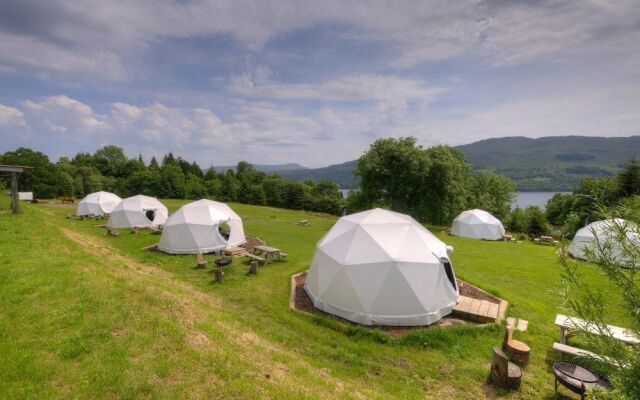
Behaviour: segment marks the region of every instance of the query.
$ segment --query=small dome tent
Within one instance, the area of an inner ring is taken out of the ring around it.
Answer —
[[[631,260],[623,254],[621,246],[618,242],[616,236],[621,229],[625,230],[627,238],[637,246],[640,246],[640,233],[636,225],[623,219],[616,218],[594,222],[578,230],[575,235],[567,250],[574,257],[580,259],[587,259],[589,256],[588,251],[597,251],[599,247],[604,248],[608,251],[611,259],[620,263],[620,266],[630,266],[638,264],[638,260]]]
[[[121,201],[112,211],[107,225],[112,228],[148,227],[160,225],[164,224],[168,216],[168,210],[162,203],[155,198],[142,195],[132,196]]]
[[[467,238],[486,240],[501,240],[505,234],[505,230],[501,222],[491,214],[483,210],[475,209],[461,212],[454,220],[452,224],[451,235]]]
[[[448,252],[452,250],[410,216],[381,209],[375,209],[342,217],[319,242],[304,287],[316,308],[360,324],[371,325],[416,326],[432,324],[451,312],[458,299],[458,289]]]
[[[226,204],[205,199],[186,204],[169,217],[165,223],[158,249],[169,254],[188,254],[207,253],[219,251],[227,247],[238,246],[246,242],[241,218]]]
[[[88,216],[86,215],[102,216],[105,214],[110,214],[113,210],[122,200],[119,196],[109,192],[99,191],[100,192],[95,192],[88,195],[79,202],[76,213],[79,216]]]

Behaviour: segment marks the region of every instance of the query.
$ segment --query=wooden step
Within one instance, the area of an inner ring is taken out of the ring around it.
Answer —
[[[454,307],[453,314],[464,318],[479,322],[495,322],[498,317],[499,308],[499,304],[490,302],[485,300],[474,299],[466,296],[459,296],[459,303]]]

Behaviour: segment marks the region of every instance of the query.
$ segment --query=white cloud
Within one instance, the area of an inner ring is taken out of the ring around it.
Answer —
[[[639,51],[640,31],[637,27],[640,11],[636,0],[602,1],[575,0],[561,3],[549,1],[524,2],[480,1],[475,0],[448,2],[419,0],[402,2],[373,1],[365,5],[358,1],[335,0],[322,2],[267,0],[258,2],[247,0],[230,1],[210,0],[187,2],[176,0],[135,0],[114,3],[97,0],[71,3],[64,0],[53,0],[39,3],[9,1],[0,6],[0,14],[4,14],[6,27],[0,35],[0,64],[6,67],[21,66],[58,73],[81,73],[115,80],[128,78],[130,71],[123,64],[144,55],[157,43],[167,38],[202,38],[227,33],[243,42],[247,49],[259,52],[273,39],[298,30],[336,23],[351,31],[344,34],[353,40],[368,40],[386,44],[389,49],[387,64],[396,67],[411,67],[423,63],[462,57],[474,57],[498,65],[507,65],[586,54],[594,56],[622,53],[633,55]]]
[[[89,135],[110,130],[111,127],[105,117],[98,114],[89,106],[79,101],[63,95],[46,98],[40,101],[25,101],[23,110],[33,131],[50,131],[72,135]]]
[[[26,122],[25,117],[23,112],[16,108],[11,107],[0,104],[0,126],[10,126],[26,127]]]
[[[412,101],[430,102],[438,94],[444,91],[440,88],[431,88],[423,81],[403,78],[395,76],[366,74],[362,75],[350,75],[334,80],[318,84],[291,84],[275,82],[265,78],[264,67],[259,69],[261,77],[257,79],[248,73],[235,78],[230,87],[234,92],[245,96],[275,99],[304,99],[334,101],[373,101],[393,103],[406,103]]]

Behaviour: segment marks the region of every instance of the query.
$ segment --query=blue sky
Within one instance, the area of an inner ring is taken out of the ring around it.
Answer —
[[[24,145],[48,153],[52,159],[109,144],[121,145],[131,157],[141,153],[147,159],[170,151],[206,166],[228,164],[243,160],[264,164],[295,162],[314,167],[351,160],[360,156],[377,137],[416,136],[422,145],[461,144],[492,137],[521,135],[531,137],[557,135],[624,136],[640,134],[640,1],[577,0],[573,1],[343,1],[202,1],[141,0],[121,1],[5,0],[0,3],[0,152]]]

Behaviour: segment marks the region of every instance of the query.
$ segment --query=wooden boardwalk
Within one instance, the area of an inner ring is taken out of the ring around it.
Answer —
[[[497,322],[500,312],[500,304],[494,303],[484,300],[475,299],[464,296],[459,296],[459,303],[454,307],[453,314],[468,319],[479,322]]]

